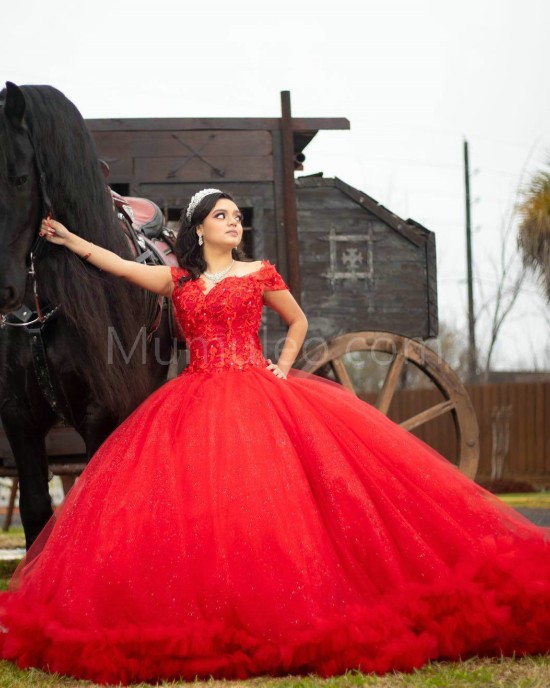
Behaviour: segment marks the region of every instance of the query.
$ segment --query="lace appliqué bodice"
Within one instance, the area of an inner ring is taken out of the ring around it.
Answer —
[[[263,355],[259,334],[263,304],[263,294],[268,291],[289,289],[274,265],[263,259],[261,269],[243,276],[228,276],[207,290],[203,279],[188,280],[180,284],[181,278],[190,274],[184,268],[171,267],[174,288],[172,296],[176,317],[190,352],[190,363],[183,373],[214,372],[229,369],[245,370],[253,366],[266,366],[267,362]]]

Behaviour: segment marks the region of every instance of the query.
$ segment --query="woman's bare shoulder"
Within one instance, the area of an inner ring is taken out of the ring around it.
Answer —
[[[251,273],[256,272],[261,269],[265,261],[263,260],[258,260],[254,261],[235,261],[236,271],[240,276],[243,276]]]

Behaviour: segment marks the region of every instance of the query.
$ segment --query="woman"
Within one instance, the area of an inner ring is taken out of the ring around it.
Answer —
[[[129,262],[74,235],[56,221],[42,223],[41,234],[98,267],[172,299],[192,357],[184,373],[155,392],[104,442],[14,578],[10,591],[0,598],[0,656],[18,663],[106,683],[201,677],[242,678],[256,675],[317,672],[325,677],[352,669],[367,671],[411,670],[431,659],[548,651],[550,647],[550,561],[547,531],[537,528],[466,478],[434,451],[340,386],[290,369],[306,333],[306,318],[274,267],[266,260],[251,263],[236,259],[242,234],[242,216],[230,196],[209,188],[192,197],[178,237],[179,268],[149,267]],[[264,302],[290,325],[278,363],[264,360],[257,334]]]

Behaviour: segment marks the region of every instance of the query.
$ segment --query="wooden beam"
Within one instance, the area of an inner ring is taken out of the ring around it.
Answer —
[[[290,96],[290,91],[281,91],[281,97],[282,115],[280,124],[282,136],[283,187],[284,220],[289,287],[297,301],[301,302],[301,288],[297,218],[296,189],[294,175],[294,155],[293,132]]]
[[[275,252],[278,270],[286,278],[288,274],[285,228],[284,218],[283,167],[282,138],[282,131],[279,129],[272,132],[273,146],[273,192],[275,224],[276,250]]]
[[[376,401],[376,408],[387,416],[394,394],[405,360],[403,348],[401,346],[397,351],[388,371],[381,390]]]
[[[114,158],[139,157],[185,157],[200,154],[207,157],[241,157],[272,156],[272,137],[270,131],[214,130],[216,131],[197,130],[180,132],[164,131],[137,132],[133,131],[93,131],[93,137],[98,151]]]
[[[175,131],[196,130],[278,130],[280,126],[280,120],[276,118],[122,118],[118,119],[86,119],[86,125],[90,131],[158,131],[171,130]],[[292,130],[309,132],[321,130],[346,130],[351,128],[348,118],[294,118],[292,122]]]
[[[444,401],[431,407],[400,423],[401,427],[409,431],[442,415],[454,409],[455,405],[451,399],[447,401]]]
[[[85,456],[81,455],[77,457],[70,457],[60,456],[55,458],[59,460],[71,459],[75,458],[81,461],[78,463],[50,463],[48,466],[49,471],[55,475],[63,476],[61,475],[77,476],[81,474],[87,465]],[[10,467],[2,466],[0,469],[0,477],[7,477],[18,478],[18,472],[15,467]]]
[[[342,357],[332,359],[331,363],[334,373],[341,384],[355,394],[357,394]]]
[[[134,157],[134,178],[139,181],[144,180],[148,183],[163,182],[217,183],[271,181],[273,177],[273,165],[271,156],[246,157],[210,157],[201,159],[190,156],[179,158],[157,157]]]

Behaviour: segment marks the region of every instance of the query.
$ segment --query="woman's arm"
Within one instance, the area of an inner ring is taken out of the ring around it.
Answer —
[[[149,291],[165,296],[170,296],[173,286],[170,267],[166,266],[152,266],[144,265],[125,259],[106,249],[98,246],[72,233],[62,224],[52,219],[42,221],[40,235],[45,237],[48,242],[64,246],[93,265],[116,276],[121,277]]]
[[[279,314],[289,327],[285,341],[280,355],[277,364],[280,369],[286,375],[297,357],[306,335],[308,326],[307,318],[297,302],[289,291],[285,289],[264,292],[264,303]]]

